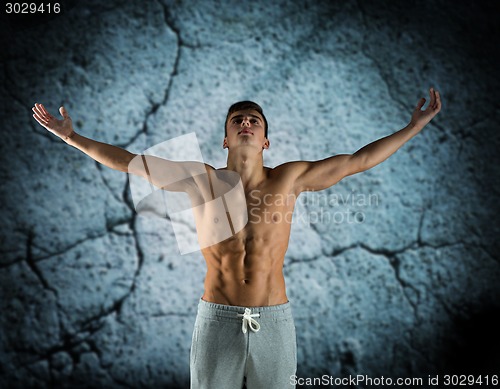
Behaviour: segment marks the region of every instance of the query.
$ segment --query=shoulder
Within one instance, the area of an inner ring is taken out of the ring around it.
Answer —
[[[314,191],[326,189],[339,181],[344,177],[353,173],[355,169],[352,166],[352,155],[346,154],[341,154],[321,160],[315,161],[299,161],[289,162],[275,167],[276,173],[279,177],[283,176],[292,181],[294,190],[299,193],[303,191]]]
[[[268,168],[268,177],[273,181],[282,183],[291,188],[290,191],[296,192],[296,184],[299,179],[309,168],[311,162],[305,161],[293,161],[284,163],[273,168]]]
[[[289,176],[293,177],[293,176],[297,177],[304,173],[310,166],[312,162],[306,161],[290,161],[292,162],[287,162],[277,166],[274,168],[269,168],[269,174],[274,175],[282,175]]]

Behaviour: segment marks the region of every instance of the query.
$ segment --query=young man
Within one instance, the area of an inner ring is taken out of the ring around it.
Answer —
[[[86,138],[74,132],[71,119],[63,106],[60,110],[63,120],[57,120],[40,104],[35,104],[33,117],[45,128],[99,162],[111,168],[144,177],[158,187],[168,190],[188,192],[193,205],[206,204],[215,198],[219,187],[224,187],[224,179],[218,179],[221,173],[235,172],[240,176],[244,194],[243,212],[248,218],[242,228],[232,228],[236,220],[230,221],[232,234],[226,239],[202,246],[202,252],[207,264],[204,294],[199,303],[191,350],[191,388],[241,388],[245,380],[247,388],[279,388],[290,387],[291,378],[296,372],[296,342],[294,325],[282,270],[289,239],[292,215],[296,199],[301,192],[323,190],[335,184],[345,177],[371,168],[385,160],[422,129],[441,109],[440,93],[430,88],[430,105],[423,111],[424,97],[419,101],[407,127],[365,146],[353,154],[338,155],[314,162],[301,161],[289,162],[273,168],[263,166],[263,151],[271,146],[267,134],[267,121],[260,106],[248,101],[237,103],[230,107],[226,120],[223,147],[228,149],[227,167],[220,169],[204,164],[205,175],[195,174],[200,164],[191,162],[174,162],[153,157],[138,156],[120,148]],[[217,220],[210,209],[201,207],[195,216],[200,241],[207,238]],[[188,177],[177,182],[171,177]],[[147,169],[152,163],[155,169]]]

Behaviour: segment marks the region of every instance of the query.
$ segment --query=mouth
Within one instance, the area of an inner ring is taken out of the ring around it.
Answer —
[[[249,130],[243,130],[239,132],[238,135],[249,134],[249,135],[253,135],[253,133]]]

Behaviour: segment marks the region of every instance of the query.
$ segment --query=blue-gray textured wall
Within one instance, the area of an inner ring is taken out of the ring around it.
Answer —
[[[70,2],[64,12],[51,18],[2,15],[0,78],[1,157],[0,352],[0,387],[184,388],[189,383],[189,349],[197,302],[202,293],[205,265],[199,252],[180,256],[171,226],[164,220],[137,215],[132,202],[127,175],[101,166],[40,127],[31,116],[31,105],[42,102],[53,114],[64,103],[79,134],[139,152],[162,141],[195,131],[205,160],[217,167],[225,166],[226,151],[221,148],[226,109],[236,100],[251,99],[261,103],[270,123],[271,148],[264,155],[268,166],[296,159],[317,160],[339,153],[349,153],[406,125],[417,101],[432,85],[442,92],[443,109],[430,125],[384,163],[364,173],[349,177],[323,193],[303,195],[296,213],[284,271],[297,325],[299,377],[366,375],[373,377],[426,377],[445,373],[498,374],[500,369],[500,273],[498,205],[499,191],[499,139],[498,13],[495,1],[221,1],[89,1]]]

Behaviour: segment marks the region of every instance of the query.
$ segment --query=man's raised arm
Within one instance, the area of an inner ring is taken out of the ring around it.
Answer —
[[[48,112],[42,104],[35,103],[33,116],[38,123],[70,145],[78,149],[96,161],[110,168],[143,177],[159,188],[174,191],[187,191],[193,183],[192,176],[194,171],[198,172],[206,166],[200,166],[201,162],[176,162],[152,156],[139,156],[116,146],[96,141],[78,134],[73,130],[72,120],[64,107],[60,107],[59,111],[62,116],[62,120],[58,120]],[[176,179],[182,176],[182,180]]]
[[[297,192],[305,191],[320,190],[328,188],[347,176],[370,169],[375,166],[384,161],[393,154],[405,143],[422,130],[441,109],[441,99],[438,91],[430,87],[430,101],[428,106],[425,110],[421,110],[426,101],[424,97],[420,99],[413,113],[409,124],[404,128],[390,135],[373,142],[361,148],[353,154],[343,154],[334,156],[323,160],[312,162],[301,161],[292,163],[296,170],[297,178],[295,184]]]
[[[63,118],[62,120],[58,120],[48,112],[42,104],[35,103],[35,105],[32,109],[34,113],[33,116],[43,127],[63,140],[68,144],[78,149],[98,162],[110,168],[124,172],[128,172],[128,165],[135,155],[119,147],[96,141],[77,134],[74,130],[72,124],[72,120],[64,107],[60,107],[59,111]]]

